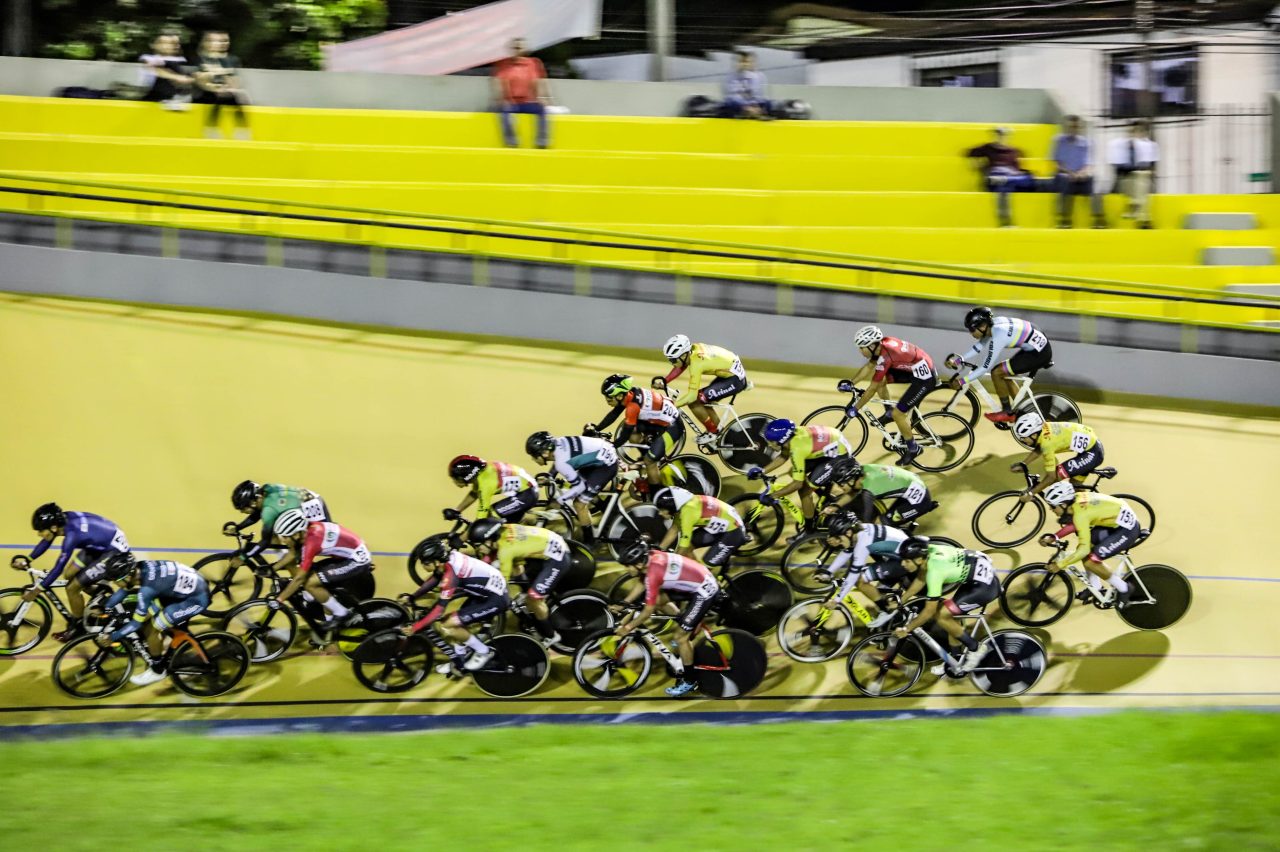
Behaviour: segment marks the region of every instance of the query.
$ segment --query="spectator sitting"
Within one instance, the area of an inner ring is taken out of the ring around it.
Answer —
[[[968,150],[966,156],[975,160],[983,160],[979,165],[984,180],[984,188],[997,194],[997,213],[1000,227],[1011,227],[1011,222],[1009,194],[1016,191],[1035,191],[1037,182],[1032,174],[1020,166],[1022,151],[1005,143],[1011,131],[1004,127],[996,127],[993,131],[996,138],[992,141]]]
[[[1064,119],[1064,132],[1054,138],[1052,150],[1052,158],[1056,165],[1055,190],[1058,194],[1058,228],[1071,228],[1073,216],[1073,197],[1082,195],[1089,196],[1094,228],[1106,228],[1101,199],[1094,191],[1093,164],[1090,140],[1082,134],[1083,123],[1078,116],[1070,115]]]
[[[763,73],[755,70],[755,56],[751,51],[737,51],[737,68],[725,79],[723,110],[726,117],[770,120],[772,104],[765,96],[766,79]]]
[[[1159,146],[1150,137],[1150,122],[1138,119],[1131,124],[1128,138],[1113,139],[1109,144],[1108,159],[1114,169],[1116,177],[1113,192],[1125,195],[1128,201],[1124,219],[1137,219],[1139,228],[1148,229],[1152,227],[1150,219],[1149,204],[1155,169],[1159,159]]]
[[[246,140],[250,138],[247,116],[244,108],[249,102],[246,92],[241,87],[237,71],[242,67],[239,59],[228,53],[230,43],[228,34],[224,31],[207,31],[202,40],[198,58],[199,67],[194,76],[196,92],[193,102],[210,105],[205,124],[205,134],[211,138],[219,138],[218,121],[222,106],[231,107],[236,125],[235,138]]]
[[[139,56],[139,87],[146,90],[141,99],[160,103],[167,109],[183,110],[189,108],[192,78],[186,74],[186,59],[181,55],[178,35],[171,33],[161,33],[153,41],[151,47],[153,52]]]
[[[537,148],[547,148],[549,133],[547,111],[550,95],[544,67],[540,60],[527,54],[525,40],[517,38],[511,42],[511,56],[496,63],[492,76],[496,109],[499,114],[504,144],[508,147],[517,147],[518,143],[512,116],[516,114],[534,114],[537,118],[537,130],[536,143]]]

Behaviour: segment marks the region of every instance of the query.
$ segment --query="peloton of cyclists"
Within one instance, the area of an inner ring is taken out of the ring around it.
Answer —
[[[909,384],[890,413],[904,443],[897,465],[906,466],[923,451],[914,438],[909,415],[938,384],[932,359],[923,349],[911,343],[885,335],[877,326],[867,325],[855,332],[854,343],[868,362],[851,378],[854,385],[870,377],[871,382],[862,398],[848,407],[847,414],[853,418],[861,405],[869,404],[879,396],[887,399],[887,384],[894,382]]]
[[[1012,400],[1018,391],[1008,377],[1015,375],[1033,376],[1052,362],[1052,347],[1046,336],[1029,322],[1016,318],[993,315],[993,311],[987,307],[975,307],[967,312],[964,318],[964,327],[977,342],[961,356],[949,355],[945,362],[949,368],[958,370],[964,362],[977,365],[967,376],[955,375],[949,385],[957,390],[978,381],[989,374],[1001,404],[1001,411],[985,413],[985,417],[994,422],[1013,422]],[[997,365],[997,360],[1005,349],[1016,350],[1010,358]]]
[[[698,445],[711,446],[717,442],[722,423],[709,404],[744,391],[750,386],[741,361],[732,351],[706,343],[693,343],[685,334],[675,334],[663,345],[663,354],[674,367],[660,382],[662,388],[688,370],[687,387],[675,401],[677,408],[688,406],[694,417],[705,427],[706,432],[698,438]],[[704,387],[700,384],[704,375],[714,376],[713,380]]]

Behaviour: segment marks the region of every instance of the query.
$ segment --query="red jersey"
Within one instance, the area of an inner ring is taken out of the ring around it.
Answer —
[[[679,412],[673,402],[664,394],[655,390],[636,388],[628,392],[624,402],[624,422],[630,426],[635,426],[640,422],[653,423],[665,426],[671,426],[679,416]]]
[[[873,381],[881,381],[891,372],[897,374],[891,378],[903,379],[902,373],[906,373],[913,379],[926,379],[934,375],[934,369],[931,357],[921,348],[911,343],[895,338],[886,336],[882,339],[876,365]]]
[[[421,619],[413,625],[416,633],[437,620],[443,613],[448,602],[458,595],[470,596],[507,595],[507,586],[505,578],[499,569],[453,549],[449,556],[442,576],[434,575],[418,590],[418,594],[425,594],[439,586],[440,592],[436,605]]]
[[[655,606],[660,590],[675,591],[702,596],[709,596],[719,591],[719,584],[715,577],[705,566],[694,560],[677,554],[654,549],[650,554],[645,574],[645,606]]]
[[[506,58],[497,62],[494,68],[493,75],[500,83],[504,98],[509,103],[528,103],[537,100],[537,81],[546,77],[545,70],[540,60],[535,57],[523,56]]]
[[[319,556],[332,556],[359,562],[371,562],[371,556],[364,542],[354,533],[333,522],[314,522],[308,525],[303,545],[299,569],[304,572],[309,571],[314,560]]]

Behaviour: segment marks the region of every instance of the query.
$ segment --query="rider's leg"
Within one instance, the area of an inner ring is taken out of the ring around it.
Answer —
[[[801,507],[806,521],[812,520],[815,512],[815,505],[814,490],[810,484],[806,481],[800,488],[799,493],[801,503]]]
[[[482,641],[468,630],[461,620],[458,612],[454,612],[438,625],[440,633],[455,646],[456,651],[458,645],[478,653],[487,653],[488,649]]]
[[[697,421],[702,424],[707,431],[715,435],[719,430],[719,419],[709,406],[704,403],[699,399],[689,404],[690,411]]]
[[[65,589],[68,605],[73,618],[78,622],[84,615],[85,599],[82,588],[78,581],[78,576],[84,565],[74,562],[68,565],[64,572],[68,582]]]
[[[1016,385],[1009,377],[1009,365],[1006,363],[999,365],[989,373],[993,385],[1001,404],[1002,411],[1012,413],[1012,399],[1016,397],[1017,391]]]
[[[543,638],[556,640],[557,632],[549,621],[550,612],[544,598],[554,590],[571,566],[570,556],[566,555],[556,560],[544,559],[538,574],[534,578],[525,599],[525,604],[535,622],[535,626]]]
[[[647,456],[644,460],[644,467],[647,480],[651,486],[650,493],[655,493],[662,485],[660,465],[659,461],[651,457]]]
[[[147,646],[149,652],[154,660],[159,660],[163,653],[163,645],[161,632],[149,623],[143,625],[144,640]]]
[[[960,642],[967,650],[974,651],[978,649],[978,643],[968,633],[961,622],[954,617],[951,610],[952,601],[947,601],[938,611],[936,622],[951,638]]]

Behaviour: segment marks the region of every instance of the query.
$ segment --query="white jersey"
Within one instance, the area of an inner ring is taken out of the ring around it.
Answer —
[[[578,483],[580,468],[615,465],[618,460],[617,452],[613,444],[604,439],[586,436],[568,436],[555,439],[553,469],[572,486]]]
[[[897,528],[881,524],[869,524],[863,526],[854,539],[852,547],[841,552],[831,566],[831,573],[836,574],[852,561],[853,565],[844,578],[837,599],[842,599],[852,588],[870,559],[872,547],[876,545],[876,552],[882,554],[891,548],[896,551],[897,547],[908,538],[908,534]]]
[[[966,381],[973,382],[985,375],[996,365],[998,356],[1004,349],[1015,349],[1023,351],[1042,351],[1048,343],[1047,337],[1027,321],[1010,317],[994,317],[988,334],[978,341],[960,357],[963,361],[978,365],[966,376]]]

